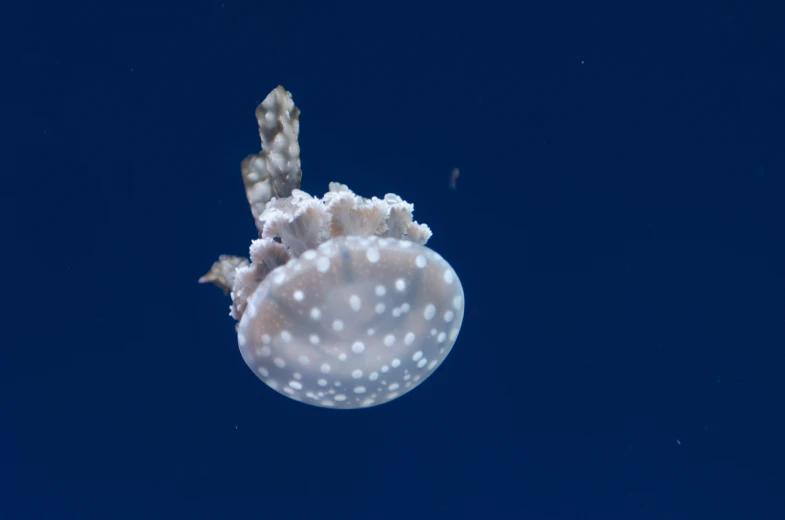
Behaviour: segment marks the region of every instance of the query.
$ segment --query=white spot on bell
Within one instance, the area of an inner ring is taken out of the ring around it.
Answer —
[[[444,282],[448,284],[452,284],[454,280],[454,275],[452,270],[450,269],[446,269],[443,274],[443,278]]]
[[[317,270],[320,272],[325,272],[329,269],[330,265],[330,259],[326,257],[323,256],[318,259],[316,263]]]
[[[366,257],[369,262],[374,263],[378,262],[379,258],[380,258],[379,251],[377,248],[373,247],[369,247],[366,251]]]

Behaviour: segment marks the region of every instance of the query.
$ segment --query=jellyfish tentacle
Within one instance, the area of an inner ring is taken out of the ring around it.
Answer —
[[[289,197],[294,189],[299,189],[302,176],[298,138],[299,132],[299,109],[295,106],[291,94],[279,85],[257,107],[256,114],[262,146],[262,152],[246,157],[240,165],[247,198],[258,229],[261,234],[263,226],[260,218],[267,204],[273,197],[278,198]]]

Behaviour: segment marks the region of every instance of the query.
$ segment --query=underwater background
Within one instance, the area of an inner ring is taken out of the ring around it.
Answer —
[[[3,123],[0,211],[5,291],[0,387],[0,518],[218,518],[767,519],[783,518],[783,374],[785,126],[785,49],[775,6],[733,3],[394,3],[211,1],[58,2],[33,0],[0,6],[3,76],[0,99]],[[363,410],[325,410],[286,399],[260,382],[241,359],[227,297],[197,282],[220,252],[245,256],[256,231],[244,194],[239,162],[261,149],[254,109],[277,84],[289,90],[299,108],[303,190],[320,197],[334,180],[367,197],[396,193],[415,205],[414,215],[435,233],[427,245],[448,260],[464,285],[465,311],[461,333],[443,365],[417,389],[389,403]]]

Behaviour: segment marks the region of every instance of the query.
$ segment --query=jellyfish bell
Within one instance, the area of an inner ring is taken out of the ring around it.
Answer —
[[[380,404],[391,400],[416,387],[435,369],[448,354],[460,329],[463,313],[463,291],[450,265],[432,250],[410,241],[389,238],[344,236],[332,239],[271,272],[251,295],[238,327],[240,350],[247,365],[269,386],[294,399],[326,407],[353,408]]]
[[[394,194],[368,199],[358,196],[345,185],[332,182],[323,198],[313,197],[300,189],[299,113],[288,92],[279,86],[256,108],[263,152],[244,159],[242,169],[246,193],[261,238],[252,241],[249,260],[223,255],[201,279],[232,292],[231,316],[238,320],[237,333],[242,357],[258,378],[283,395],[312,405],[335,408],[362,408],[389,402],[417,387],[442,363],[458,337],[463,318],[464,294],[455,270],[438,254],[425,246],[432,233],[428,227],[412,220],[413,205]]]

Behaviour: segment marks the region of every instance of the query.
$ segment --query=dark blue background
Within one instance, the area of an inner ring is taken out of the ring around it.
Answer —
[[[767,9],[713,2],[600,4],[583,2],[505,4],[448,2],[335,4],[331,2],[194,1],[188,2],[5,2],[2,6],[2,190],[4,296],[0,406],[0,516],[4,518],[233,518],[746,519],[783,518],[783,359],[785,308],[782,247],[785,162],[785,49],[776,1]],[[355,413],[324,410],[286,400],[260,383],[240,358],[226,298],[196,281],[220,253],[245,254],[255,230],[243,193],[238,163],[260,149],[253,109],[279,83],[292,92],[301,111],[303,190],[321,195],[330,181],[341,181],[366,196],[395,192],[416,204],[416,216],[436,233],[429,245],[453,264],[465,287],[467,307],[462,333],[448,361],[421,388],[392,403]],[[447,189],[452,168],[461,168],[457,192]]]

